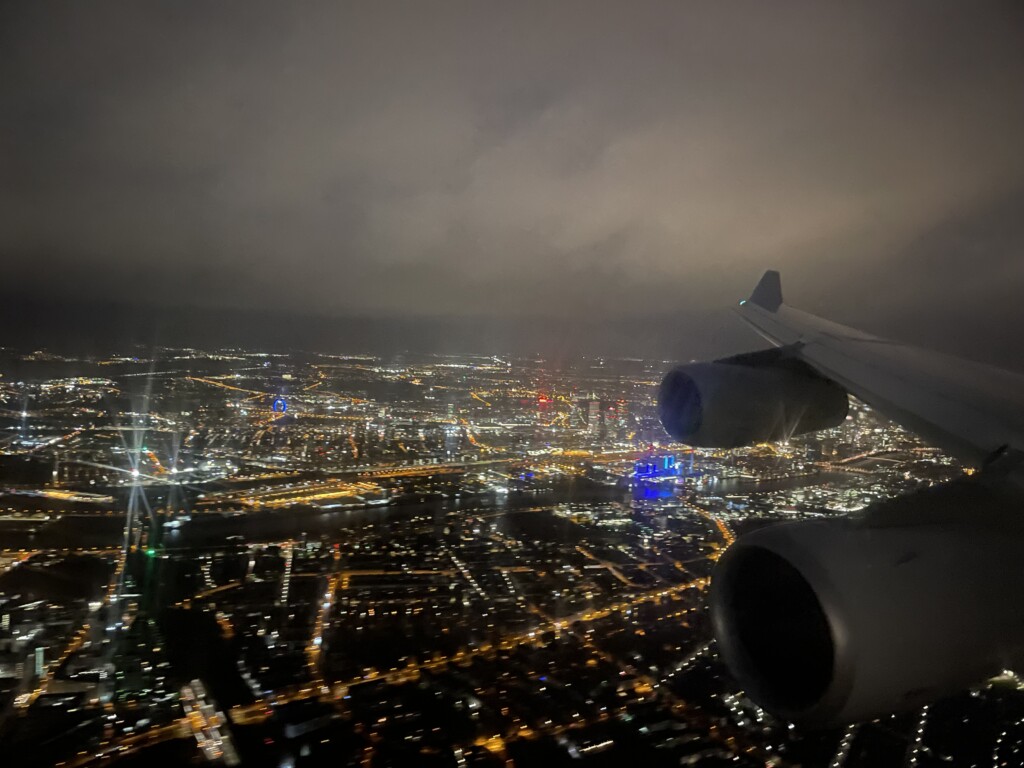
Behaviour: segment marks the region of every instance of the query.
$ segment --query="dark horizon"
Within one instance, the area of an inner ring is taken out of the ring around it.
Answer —
[[[23,353],[44,349],[74,356],[98,357],[168,346],[213,350],[235,347],[253,351],[391,355],[410,352],[427,354],[536,355],[558,363],[586,357],[632,358],[671,361],[721,357],[763,347],[765,343],[734,314],[731,304],[712,311],[687,312],[683,309],[610,320],[598,317],[570,318],[556,316],[523,318],[440,316],[314,316],[295,313],[156,306],[111,302],[98,303],[82,299],[44,301],[0,294],[0,324],[5,330],[0,347]],[[920,313],[898,303],[877,312],[812,308],[832,319],[889,338],[1013,370],[1024,370],[1019,348],[1019,329],[1024,326],[1024,306],[1007,301],[996,316],[974,312],[968,298],[961,297],[935,303]],[[797,297],[791,303],[801,309],[813,309]]]

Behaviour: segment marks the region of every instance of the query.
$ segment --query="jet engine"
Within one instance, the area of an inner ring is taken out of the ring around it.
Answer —
[[[724,554],[715,569],[711,591],[712,620],[722,656],[749,697],[782,719],[823,726],[860,721],[894,711],[916,707],[985,680],[999,671],[1024,665],[1024,572],[1020,558],[1024,529],[1016,506],[983,483],[966,479],[877,504],[855,517],[810,520],[774,525],[741,536]]]
[[[727,448],[786,439],[792,436],[837,426],[845,419],[848,411],[848,398],[845,390],[798,361],[779,359],[773,350],[711,362],[688,364],[673,369],[662,380],[659,395],[659,413],[663,426],[672,437],[688,445]]]

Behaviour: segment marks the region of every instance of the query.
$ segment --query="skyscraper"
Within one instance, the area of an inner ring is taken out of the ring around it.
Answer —
[[[588,432],[592,435],[597,435],[601,424],[600,401],[596,399],[591,399],[588,404]]]

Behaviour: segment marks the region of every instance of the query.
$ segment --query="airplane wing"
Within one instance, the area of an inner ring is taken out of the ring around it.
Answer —
[[[786,306],[778,272],[768,271],[737,312],[775,347],[708,362],[689,362],[669,370],[659,388],[658,407],[665,431],[684,444],[722,449],[786,439],[844,424],[851,394],[982,471],[935,486],[922,477],[916,491],[893,498],[881,498],[850,516],[811,511],[797,520],[750,526],[720,555],[712,577],[709,606],[719,653],[748,697],[778,717],[811,725],[838,725],[918,707],[981,682],[1005,669],[1024,669],[1024,570],[1019,563],[1024,541],[1024,501],[1018,468],[1024,455],[1024,376],[870,335]],[[797,460],[801,471],[816,465],[809,456]]]
[[[737,311],[743,319],[772,344],[791,348],[793,355],[875,409],[967,463],[977,466],[1005,452],[1024,451],[1024,376],[1004,370],[873,336],[787,306],[783,300],[779,272],[767,271],[748,300],[741,301]]]

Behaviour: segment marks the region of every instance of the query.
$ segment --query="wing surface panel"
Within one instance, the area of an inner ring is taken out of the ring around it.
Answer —
[[[751,301],[742,302],[737,312],[758,332],[776,346],[795,345],[801,359],[863,401],[965,461],[977,465],[1001,449],[1024,450],[1024,376],[1000,369],[873,336],[782,304],[773,312]]]

